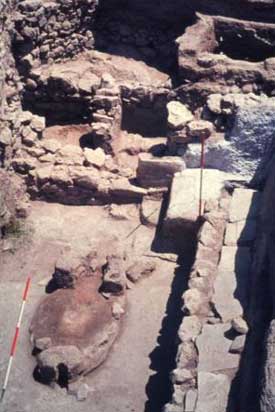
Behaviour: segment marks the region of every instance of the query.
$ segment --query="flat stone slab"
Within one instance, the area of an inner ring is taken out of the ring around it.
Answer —
[[[195,412],[225,412],[227,408],[228,399],[230,388],[230,382],[229,378],[225,375],[221,374],[215,374],[203,372],[198,373],[198,390],[199,392],[197,404]]]
[[[186,169],[180,173],[176,173],[173,179],[170,196],[170,200],[166,217],[166,222],[170,224],[183,225],[187,223],[193,223],[197,220],[199,212],[200,179],[200,169]],[[216,170],[212,170],[208,169],[204,171],[203,200],[204,202],[210,200],[215,200],[219,198],[226,181],[231,179],[235,179],[237,176]]]
[[[140,185],[147,188],[150,187],[165,187],[170,186],[174,175],[176,172],[180,172],[185,169],[185,163],[182,158],[173,156],[167,156],[159,158],[155,157],[148,153],[143,153],[139,155],[139,159],[137,173],[137,179]]]
[[[240,221],[232,223],[227,224],[225,237],[224,244],[227,246],[246,245],[254,241],[256,237],[257,223],[256,219],[247,219],[249,220]]]
[[[253,218],[257,218],[259,210],[261,194],[255,190],[249,189],[238,188],[234,190],[229,212],[229,222],[236,222]]]
[[[226,338],[226,334],[231,330],[231,324],[229,324],[204,325],[201,335],[197,338],[196,343],[198,349],[199,355],[198,372],[215,372],[230,369],[238,368],[240,357],[236,354],[231,354],[229,351],[232,344],[232,340]]]
[[[240,275],[246,275],[249,271],[251,263],[251,255],[249,247],[225,246],[222,249],[221,257],[219,265],[219,271],[234,271]]]
[[[227,322],[237,317],[242,316],[248,302],[248,285],[251,262],[251,258],[250,249],[247,247],[231,247],[225,246],[223,248],[217,276],[214,285],[214,294],[212,300],[216,310],[220,316],[223,322]]]
[[[241,301],[235,298],[234,295],[238,287],[236,278],[236,274],[233,272],[219,272],[216,279],[214,286],[214,294],[212,300],[216,310],[223,322],[229,321],[237,317],[242,316],[244,311],[243,306],[247,304],[246,294]]]

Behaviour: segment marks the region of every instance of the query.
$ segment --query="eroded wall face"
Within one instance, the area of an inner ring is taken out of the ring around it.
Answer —
[[[13,16],[12,12],[14,5],[10,0],[0,4],[0,164],[3,166],[8,166],[14,150],[21,142],[17,138],[20,126],[18,119],[18,115],[21,109],[20,94],[21,86],[15,65],[11,50],[11,37],[13,24],[12,20]]]

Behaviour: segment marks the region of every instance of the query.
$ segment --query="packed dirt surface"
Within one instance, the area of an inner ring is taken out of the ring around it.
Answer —
[[[180,271],[176,263],[166,260],[166,254],[156,257],[157,269],[151,277],[143,280],[128,291],[128,310],[121,335],[104,365],[94,373],[84,379],[91,389],[86,402],[79,402],[72,396],[67,395],[66,390],[58,387],[54,390],[35,382],[32,377],[35,361],[30,352],[28,326],[38,303],[45,295],[45,288],[54,269],[54,264],[64,246],[70,246],[80,254],[89,252],[94,245],[104,240],[108,249],[107,235],[112,246],[112,235],[124,239],[137,227],[139,221],[135,206],[129,206],[130,220],[116,220],[109,215],[107,208],[82,206],[73,207],[37,202],[32,202],[31,213],[26,223],[27,228],[24,243],[20,248],[1,254],[1,290],[0,309],[5,315],[0,333],[2,352],[0,368],[2,377],[6,367],[9,354],[9,346],[13,334],[25,280],[28,273],[32,276],[32,284],[21,332],[17,353],[3,410],[7,412],[24,412],[36,410],[43,412],[55,410],[62,412],[68,410],[81,412],[90,411],[98,412],[157,411],[169,398],[169,371],[174,367],[175,347],[175,336],[180,316],[178,305],[185,284],[184,269]],[[149,254],[154,236],[154,229],[141,226],[128,239],[140,253]]]

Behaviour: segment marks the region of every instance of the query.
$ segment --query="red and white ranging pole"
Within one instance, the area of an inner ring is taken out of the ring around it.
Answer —
[[[204,135],[201,139],[201,152],[200,171],[200,181],[199,192],[200,190],[199,197],[199,217],[201,217],[203,213],[203,190],[203,177],[205,165],[205,138]]]
[[[20,311],[17,324],[16,327],[14,337],[12,342],[9,361],[5,377],[4,383],[2,389],[0,401],[2,401],[4,397],[7,387],[11,370],[15,353],[21,324],[23,316],[28,293],[30,285],[31,279],[32,278],[28,277],[26,283],[24,292]]]

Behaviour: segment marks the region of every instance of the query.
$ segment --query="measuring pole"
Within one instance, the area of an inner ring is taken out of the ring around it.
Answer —
[[[11,370],[14,357],[16,349],[19,333],[20,328],[23,316],[25,306],[28,292],[30,285],[31,279],[32,278],[28,277],[26,283],[24,291],[23,296],[21,307],[15,331],[14,337],[12,342],[9,361],[7,369],[3,386],[1,394],[0,402],[2,402],[5,394],[8,383]]]
[[[203,213],[203,178],[205,163],[205,139],[204,135],[201,139],[201,152],[200,171],[200,176],[199,201],[199,217],[201,217]]]

